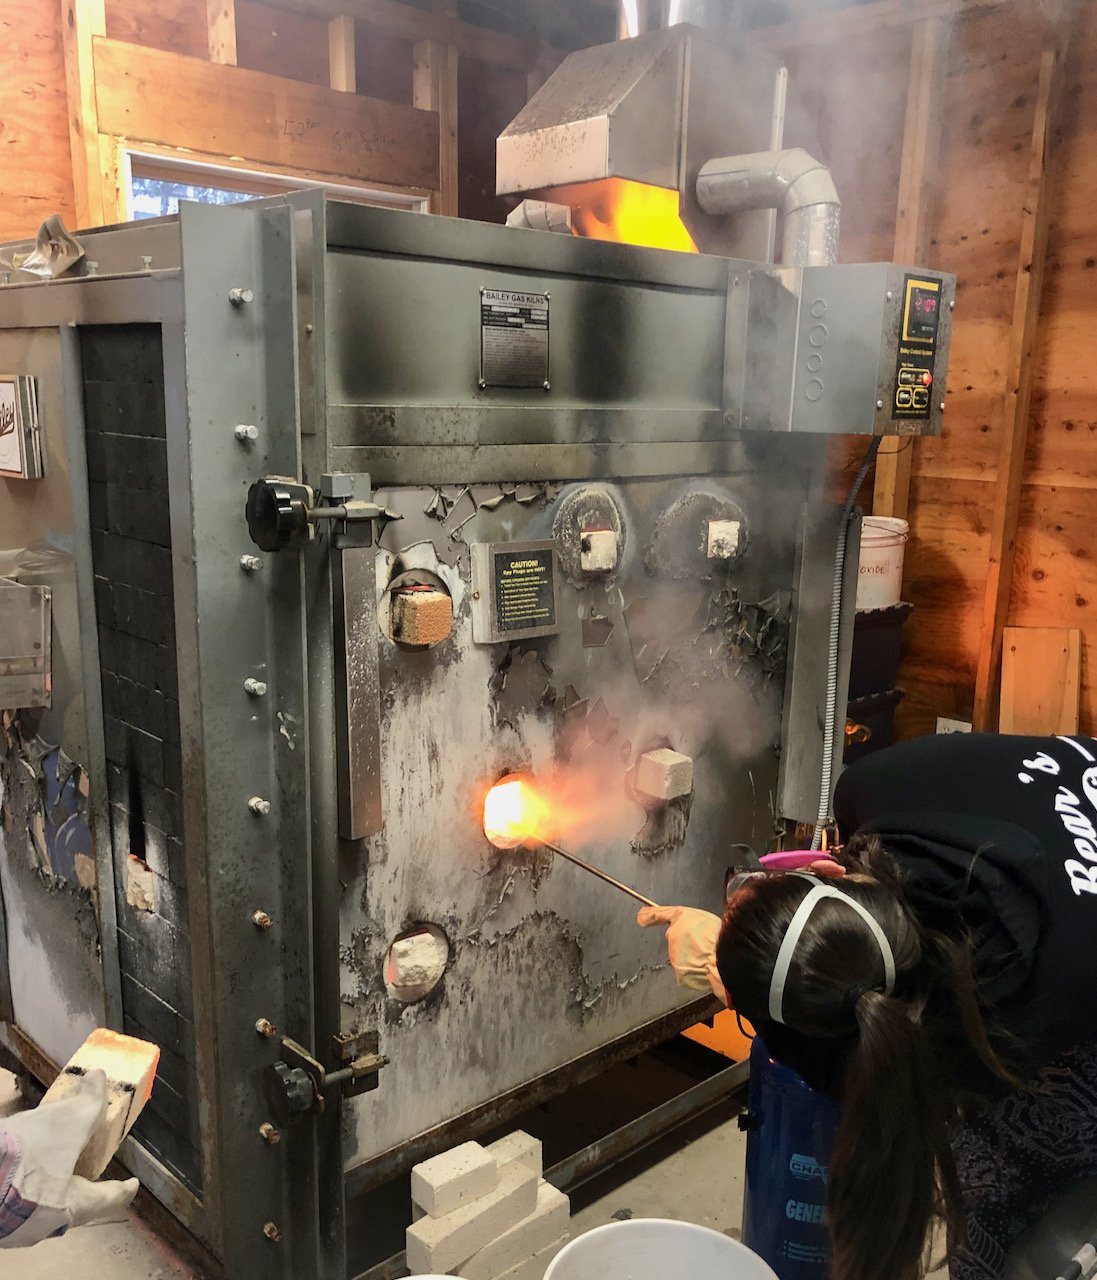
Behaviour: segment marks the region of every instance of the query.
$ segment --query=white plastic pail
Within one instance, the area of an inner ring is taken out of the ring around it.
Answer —
[[[889,607],[900,603],[905,543],[909,536],[909,525],[904,519],[870,516],[864,518],[862,524],[856,609],[861,610]]]
[[[545,1280],[671,1280],[686,1276],[691,1280],[778,1280],[769,1266],[745,1246],[716,1231],[689,1223],[658,1219],[635,1219],[601,1226],[576,1238],[559,1253],[546,1272]]]

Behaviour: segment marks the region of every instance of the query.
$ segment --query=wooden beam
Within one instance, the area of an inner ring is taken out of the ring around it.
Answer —
[[[97,113],[101,132],[126,138],[131,144],[149,142],[216,155],[243,157],[257,165],[271,165],[431,191],[438,188],[438,117],[434,113],[235,67],[216,66],[205,61],[97,37],[93,44]]]
[[[785,50],[804,45],[842,41],[886,29],[910,26],[937,19],[950,19],[969,13],[1003,7],[1013,0],[877,0],[871,3],[854,5],[840,10],[822,10],[817,16],[761,28],[742,34],[742,45],[753,49]]]
[[[1051,215],[1051,171],[1062,91],[1063,37],[1042,50],[1026,184],[1018,195],[1023,213],[1012,325],[1006,375],[1004,426],[999,453],[995,505],[976,680],[973,726],[977,731],[992,731],[997,727],[1003,632],[1008,616],[1035,365],[1044,272]]]
[[[939,18],[918,25],[914,32],[908,82],[894,243],[893,260],[902,265],[922,265],[929,247],[929,231],[937,189],[936,182],[942,125],[943,92],[947,66],[947,41],[950,24]],[[875,472],[873,514],[905,519],[908,513],[910,478],[916,439],[911,437],[888,445],[878,454]]]
[[[342,15],[331,20],[328,25],[329,71],[329,84],[333,90],[352,93],[357,92],[356,51],[356,26],[354,17]]]
[[[235,0],[206,0],[208,50],[210,61],[225,65],[236,65],[237,58]]]
[[[430,201],[431,212],[448,216],[458,216],[458,79],[459,57],[457,50],[437,40],[425,40],[415,43],[413,50],[413,104],[423,110],[436,112],[438,117],[438,182]]]
[[[432,39],[451,46],[459,52],[485,62],[525,70],[535,65],[546,49],[543,45],[465,22],[451,13],[432,9],[424,9],[396,0],[267,0],[275,6],[330,19],[346,14],[374,26],[390,35],[414,42]]]
[[[103,169],[96,104],[93,58],[93,39],[105,34],[105,0],[64,0],[63,17],[63,39],[76,221],[78,228],[89,228],[104,225],[106,221],[101,175]]]

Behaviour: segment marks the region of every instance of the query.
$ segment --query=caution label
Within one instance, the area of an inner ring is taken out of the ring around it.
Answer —
[[[555,627],[554,554],[553,549],[533,550],[508,550],[494,551],[493,562],[496,629],[501,632]]]
[[[547,294],[481,289],[481,382],[486,386],[522,388],[542,388],[549,382],[549,298]]]

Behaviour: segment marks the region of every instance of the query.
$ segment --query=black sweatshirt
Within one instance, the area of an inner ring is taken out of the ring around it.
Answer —
[[[900,864],[908,902],[924,924],[956,937],[967,931],[975,942],[975,970],[990,1022],[1016,1038],[1015,1063],[1028,1072],[1097,1034],[1097,740],[1077,736],[1069,738],[957,734],[916,739],[864,757],[843,774],[835,792],[835,814],[843,840],[860,831],[875,833]]]

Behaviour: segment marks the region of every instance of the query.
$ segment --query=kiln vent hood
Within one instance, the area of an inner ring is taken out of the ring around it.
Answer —
[[[516,194],[616,177],[674,189],[679,185],[684,85],[684,55],[690,41],[684,26],[586,49],[570,54],[497,140],[497,189],[500,194]]]
[[[755,259],[768,257],[769,216],[763,211],[743,214],[730,221],[705,212],[696,199],[696,180],[702,166],[714,158],[770,151],[777,147],[801,146],[818,155],[815,133],[798,103],[786,91],[787,80],[776,63],[721,48],[697,27],[681,24],[571,53],[497,139],[497,191],[500,195],[553,197],[554,190],[616,178],[678,191],[681,218],[701,250]]]

